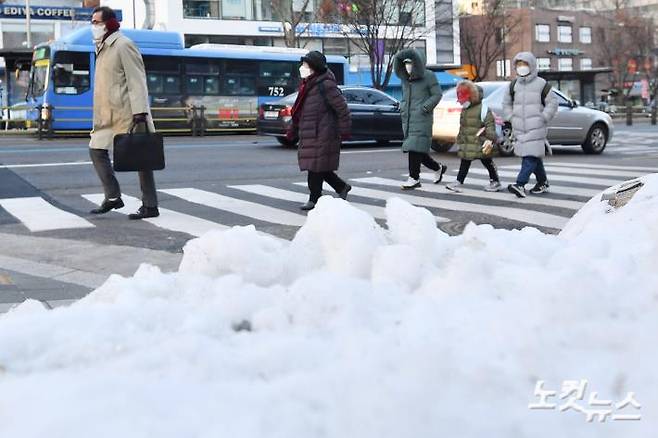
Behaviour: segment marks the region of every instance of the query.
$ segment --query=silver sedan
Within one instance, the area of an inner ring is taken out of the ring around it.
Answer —
[[[580,106],[574,101],[568,98],[558,90],[552,89],[558,102],[558,113],[548,126],[548,139],[551,145],[574,146],[579,146],[588,154],[601,154],[613,135],[614,126],[611,117],[604,112]],[[461,108],[456,99],[456,89],[454,88],[445,92],[441,101],[434,111],[433,137],[436,149],[440,151],[447,151],[454,143],[459,130]],[[502,127],[503,123],[502,116],[503,98],[505,93],[509,88],[509,82],[483,82],[476,84],[484,90],[484,101],[496,116],[496,123]],[[513,136],[509,129],[502,128],[504,139],[499,150],[502,155],[513,155]]]

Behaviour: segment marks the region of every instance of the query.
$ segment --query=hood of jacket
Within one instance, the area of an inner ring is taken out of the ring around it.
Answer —
[[[519,80],[524,81],[530,81],[537,77],[538,75],[537,61],[535,56],[529,52],[520,52],[515,56],[511,65],[515,68],[517,61],[524,61],[529,65],[530,69],[530,74],[525,77],[518,77]]]
[[[426,60],[424,54],[413,48],[409,48],[402,50],[396,55],[395,60],[394,67],[396,75],[403,81],[408,80],[412,81],[421,79],[425,76]],[[407,74],[404,61],[406,59],[411,59],[413,64],[411,75]]]

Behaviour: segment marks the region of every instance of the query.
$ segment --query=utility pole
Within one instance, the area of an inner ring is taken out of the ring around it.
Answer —
[[[32,49],[31,26],[31,17],[30,0],[25,0],[25,7],[26,29],[26,44],[28,49]]]
[[[502,14],[502,31],[501,29],[502,37],[502,53],[503,57],[502,62],[502,72],[503,80],[507,79],[506,62],[506,43],[505,20],[505,15],[506,11],[505,6],[505,0],[501,0]]]

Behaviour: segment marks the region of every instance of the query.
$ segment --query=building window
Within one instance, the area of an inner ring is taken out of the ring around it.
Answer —
[[[251,19],[251,0],[222,0],[222,18],[229,20],[242,20]]]
[[[558,63],[558,70],[561,71],[572,71],[573,69],[573,59],[571,58],[559,58]]]
[[[496,71],[497,77],[509,77],[511,74],[511,63],[509,59],[508,59],[503,62],[503,60],[500,60],[496,61]]]
[[[591,70],[592,68],[592,60],[589,58],[582,58],[580,61],[580,69],[583,70]]]
[[[550,42],[550,25],[541,24],[537,24],[535,28],[536,40],[538,42]]]
[[[537,62],[538,70],[542,71],[549,70],[550,70],[551,66],[551,59],[549,58],[537,58]]]
[[[581,27],[579,31],[580,32],[580,36],[579,38],[581,43],[586,44],[591,44],[592,40],[592,36],[591,27]]]
[[[184,17],[195,18],[220,18],[220,0],[183,0],[183,7]]]
[[[558,28],[558,40],[559,42],[568,43],[572,43],[572,28],[571,26],[563,25],[559,25]]]

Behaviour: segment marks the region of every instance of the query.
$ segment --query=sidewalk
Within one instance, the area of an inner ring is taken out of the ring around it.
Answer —
[[[56,307],[80,299],[99,286],[112,274],[132,276],[141,263],[148,263],[159,267],[164,271],[176,271],[183,255],[166,252],[126,246],[108,245],[76,240],[59,239],[0,233],[0,312],[5,312],[15,305],[28,299],[35,299],[44,303],[47,307]]]

